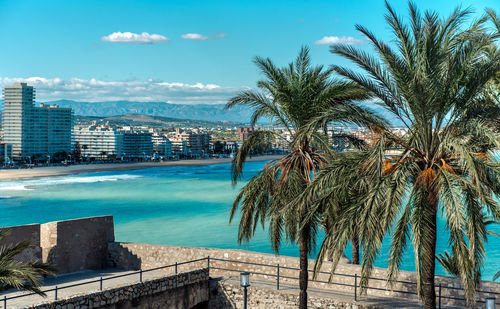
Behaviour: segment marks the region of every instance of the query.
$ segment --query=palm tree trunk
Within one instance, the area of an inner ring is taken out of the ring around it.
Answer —
[[[300,290],[299,299],[299,309],[307,309],[307,298],[308,276],[308,260],[307,243],[307,238],[303,234],[305,233],[301,232],[299,236],[299,241],[300,263],[299,286]]]
[[[351,264],[354,264],[359,265],[360,263],[359,244],[359,240],[358,235],[356,230],[354,230],[354,233],[352,239],[352,260]]]
[[[435,259],[437,232],[436,226],[437,214],[437,200],[431,192],[429,202],[429,225],[424,229],[422,237],[422,251],[421,255],[422,271],[423,295],[424,309],[436,309],[436,298],[434,276],[435,278]]]

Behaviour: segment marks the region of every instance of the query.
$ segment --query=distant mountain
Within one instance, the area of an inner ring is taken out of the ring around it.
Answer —
[[[244,125],[242,123],[223,121],[208,121],[202,120],[180,119],[168,117],[144,115],[138,114],[127,114],[119,116],[102,117],[94,116],[85,116],[75,115],[75,124],[82,124],[87,125],[95,122],[99,124],[109,123],[110,125],[123,126],[139,126],[162,127],[202,127],[206,128],[215,127],[231,127]]]
[[[51,104],[56,104],[62,107],[71,107],[74,111],[74,115],[106,117],[129,114],[137,114],[184,119],[211,121],[225,121],[243,123],[249,123],[252,110],[247,107],[236,107],[230,110],[225,110],[224,104],[198,104],[194,105],[184,104],[173,104],[162,102],[142,102],[120,101],[92,102],[80,102],[68,100],[58,100],[44,103]]]

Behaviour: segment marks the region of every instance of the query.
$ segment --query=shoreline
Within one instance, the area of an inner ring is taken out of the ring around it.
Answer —
[[[63,166],[37,167],[30,169],[0,169],[0,181],[8,180],[23,179],[42,177],[60,176],[87,173],[109,171],[119,171],[134,170],[158,167],[174,166],[200,166],[222,164],[227,163],[231,163],[232,158],[222,158],[218,159],[206,159],[153,162],[125,163],[93,164]],[[266,161],[279,158],[282,155],[265,155],[263,156],[256,156],[247,159],[247,162]]]

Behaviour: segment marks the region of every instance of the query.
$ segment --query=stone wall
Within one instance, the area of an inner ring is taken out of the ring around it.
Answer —
[[[53,264],[59,273],[65,273],[84,270],[85,269],[100,269],[107,266],[108,244],[114,241],[114,229],[112,216],[95,217],[51,222],[43,224],[33,224],[20,226],[6,227],[10,234],[0,241],[0,245],[13,244],[23,241],[29,241],[34,247],[24,251],[18,258],[25,261],[41,261]]]
[[[0,246],[15,244],[20,242],[25,241],[29,242],[33,247],[24,251],[19,255],[15,258],[23,261],[27,261],[31,262],[36,261],[40,261],[42,258],[42,251],[40,245],[40,224],[28,224],[30,225],[14,226],[1,229],[3,230],[7,230],[9,234],[7,236],[0,240]]]
[[[109,245],[110,263],[116,267],[127,269],[145,269],[172,264],[179,262],[203,258],[210,256],[210,276],[222,276],[237,275],[239,271],[247,271],[266,274],[268,275],[251,275],[255,277],[275,281],[278,263],[280,267],[280,276],[298,278],[298,270],[287,268],[299,268],[299,258],[239,250],[187,247],[126,243],[114,243]],[[380,296],[389,296],[416,299],[416,295],[403,292],[416,293],[416,276],[414,272],[401,271],[397,280],[404,282],[394,283],[392,292],[386,283],[386,269],[380,268],[374,268],[369,286],[383,290],[368,289],[367,295]],[[345,292],[353,295],[355,279],[353,275],[361,275],[361,267],[357,265],[345,264],[339,264],[335,274],[331,279],[331,283],[328,283],[331,266],[331,262],[324,262],[321,271],[325,273],[321,273],[316,280],[323,282],[310,282],[309,286]],[[463,297],[464,293],[460,288],[461,284],[459,279],[445,276],[436,276],[436,286],[441,285],[441,296]],[[481,290],[495,292],[500,291],[500,283],[483,280]],[[208,262],[204,260],[198,263],[182,265],[179,269],[185,271],[201,267]],[[442,298],[442,305],[453,304],[462,305],[462,301]],[[298,280],[281,278],[280,281],[298,284]],[[309,269],[313,269],[315,260],[309,260]],[[479,294],[477,299],[483,299],[491,294]],[[217,268],[236,270],[236,273],[217,269]],[[240,262],[247,262],[256,263],[262,265],[248,265]],[[233,262],[219,261],[215,259],[223,259],[237,261]],[[405,291],[396,293],[394,290]],[[357,280],[359,286],[359,276]]]
[[[299,301],[297,293],[291,293],[284,291],[271,290],[260,286],[249,286],[247,294],[247,304],[248,308],[259,309],[275,308],[286,309],[298,309]],[[207,308],[228,309],[238,309],[243,308],[243,289],[238,285],[221,280],[210,280],[210,299]],[[308,308],[327,309],[335,309],[339,308],[346,309],[359,309],[384,308],[380,306],[369,305],[323,297],[312,296],[308,295]]]
[[[114,228],[112,216],[102,216],[98,217],[94,217],[70,220],[51,222],[41,225],[41,244],[43,256],[43,261],[56,265],[57,271],[61,273],[65,273],[79,271],[87,269],[100,269],[107,266],[108,243],[114,242]]]
[[[29,307],[35,309],[70,309],[115,308],[126,309],[130,308],[149,309],[188,309],[200,304],[208,302],[209,298],[209,276],[207,268],[190,272],[182,273],[177,276],[171,276],[132,285],[110,289],[85,295],[78,296]]]

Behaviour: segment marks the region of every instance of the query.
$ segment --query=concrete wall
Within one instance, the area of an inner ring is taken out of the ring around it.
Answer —
[[[70,220],[51,222],[41,225],[41,244],[43,256],[43,261],[55,265],[59,273],[65,273],[79,271],[87,269],[101,269],[107,266],[106,262],[108,253],[108,243],[115,241],[114,240],[113,216],[102,216]]]
[[[22,241],[26,241],[30,243],[33,247],[24,251],[16,257],[16,259],[29,262],[40,261],[42,258],[42,251],[40,245],[40,224],[28,224],[30,225],[14,226],[0,229],[3,230],[8,230],[9,234],[7,236],[0,240],[0,246],[9,245],[18,243]]]
[[[274,275],[277,271],[276,265],[280,264],[280,276],[286,276],[298,278],[298,270],[284,269],[284,267],[299,268],[299,258],[252,252],[243,250],[236,250],[205,248],[127,243],[114,243],[109,245],[110,261],[115,267],[121,267],[125,269],[147,269],[179,262],[203,258],[210,256],[210,276],[235,276],[239,273],[218,270],[214,268],[223,268],[241,271],[247,271],[265,273],[270,275],[251,275],[255,277],[275,281]],[[325,282],[310,282],[308,286],[329,289],[353,294],[355,288],[341,285],[346,284],[354,285],[355,280],[352,276],[361,274],[361,267],[357,265],[345,264],[339,264],[335,274],[345,274],[350,276],[333,275],[332,284],[328,284],[331,262],[324,262],[322,268],[324,274],[320,274],[317,279]],[[391,296],[405,298],[416,298],[416,295],[394,292],[390,290],[386,283],[386,269],[380,268],[374,268],[371,278],[379,278],[370,280],[369,286],[385,290],[368,290],[368,295],[381,296]],[[461,288],[460,279],[444,276],[436,276],[436,287],[441,283],[442,288],[441,292],[443,296],[463,297],[463,290],[453,288]],[[393,290],[416,292],[416,276],[414,272],[401,271],[397,279],[407,283],[394,283]],[[500,283],[483,280],[481,290],[496,292],[500,291]],[[207,261],[183,265],[178,268],[183,271],[198,268]],[[272,266],[251,265],[233,262],[217,261],[213,258],[272,265]],[[463,305],[461,301],[443,299],[442,305],[452,304]],[[298,284],[298,280],[281,278],[280,281]],[[309,260],[309,269],[313,269],[315,260]],[[478,296],[483,300],[487,296],[493,296],[485,293]]]
[[[149,309],[153,308],[164,309],[188,309],[200,304],[207,303],[209,299],[209,276],[207,268],[186,273],[179,274],[178,277],[172,276],[117,288],[110,289],[90,294],[73,297],[67,299],[56,301],[50,301],[44,304],[28,307],[36,309],[73,308],[114,308],[126,309],[130,308]]]

